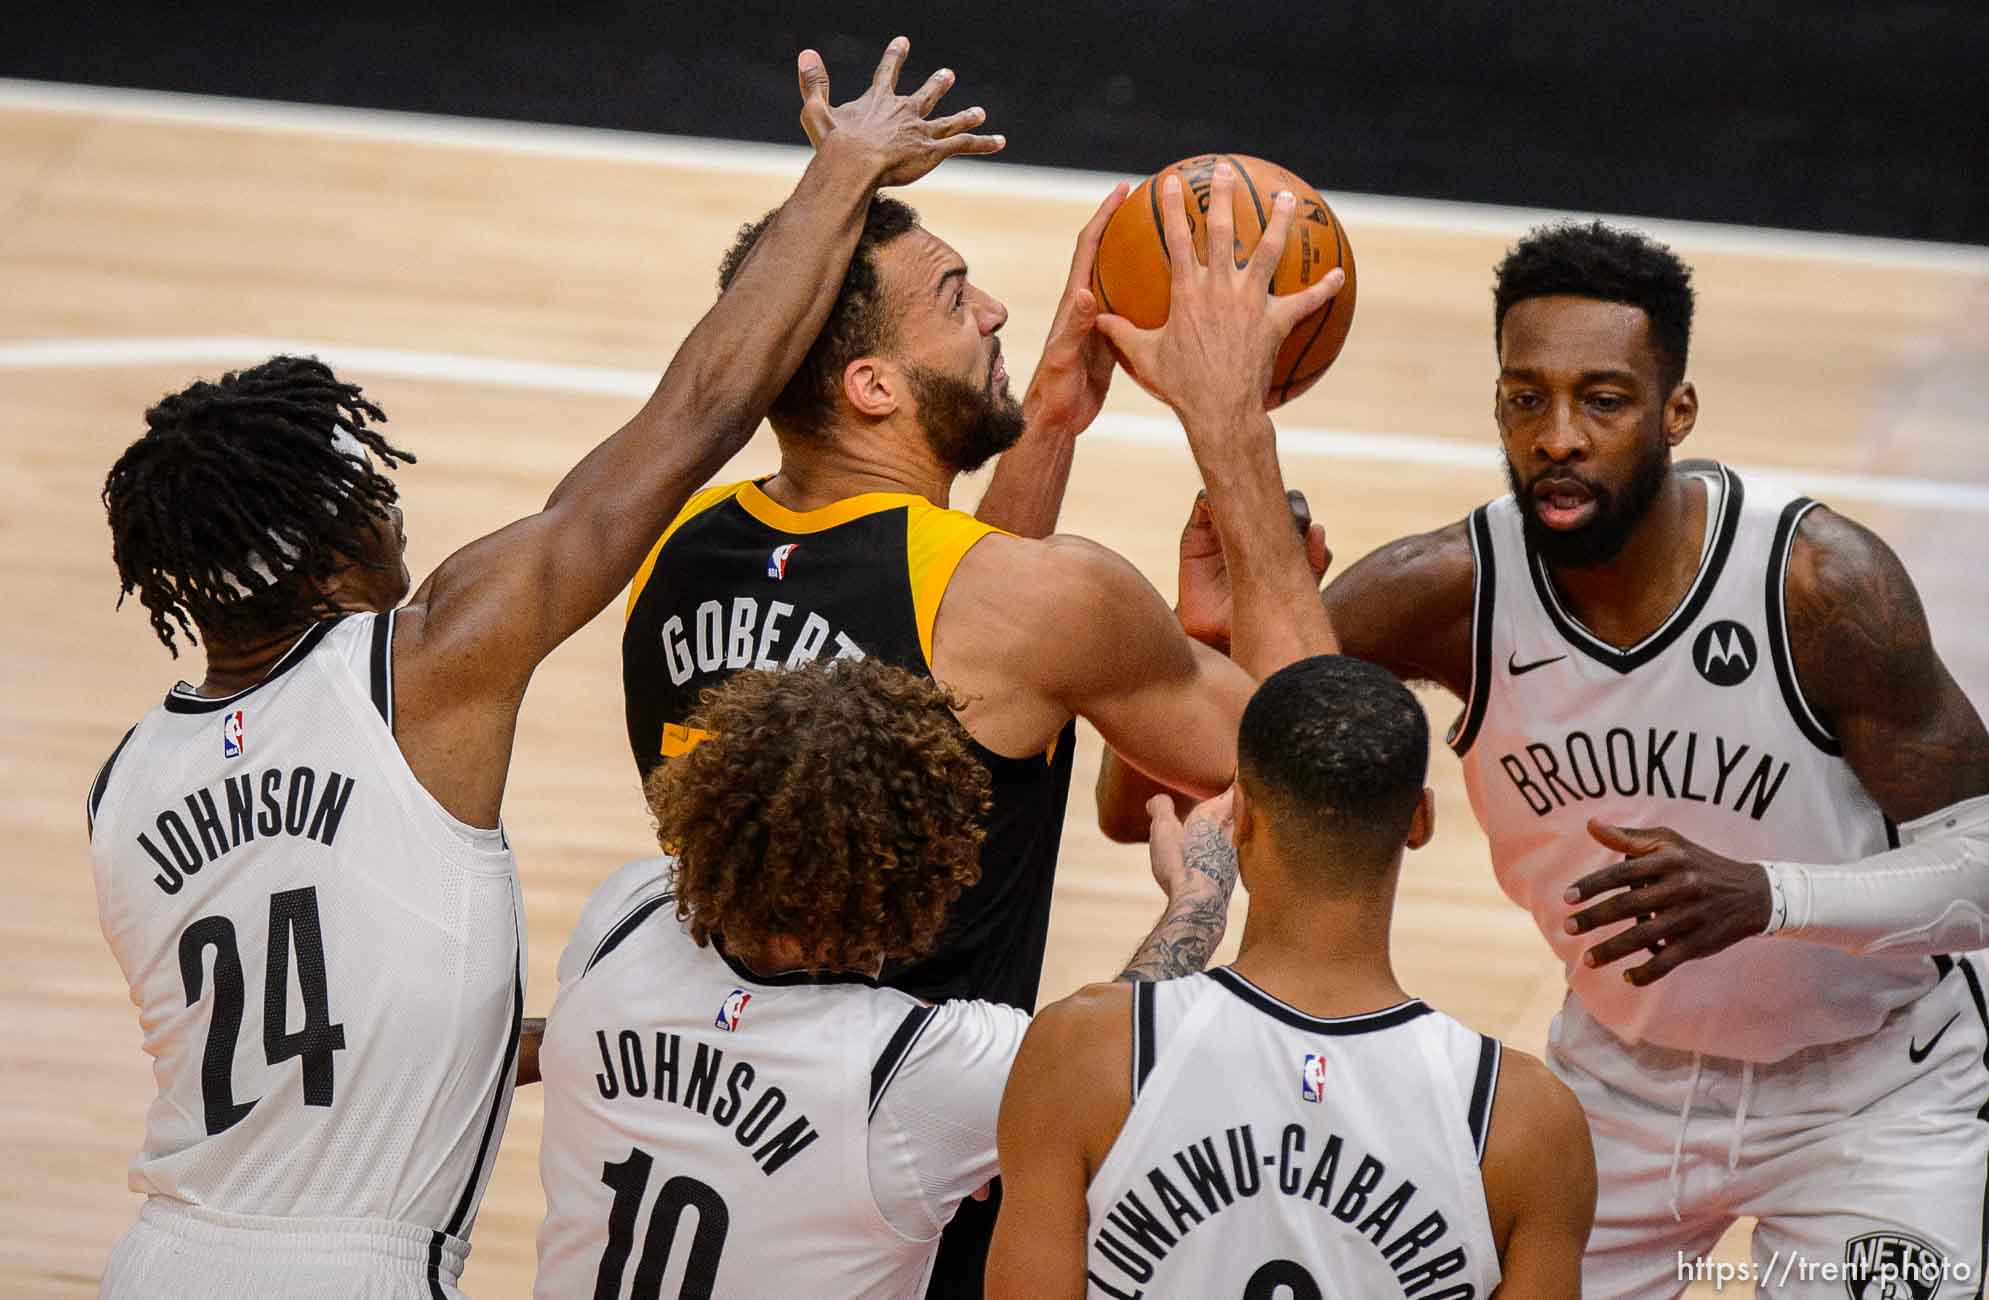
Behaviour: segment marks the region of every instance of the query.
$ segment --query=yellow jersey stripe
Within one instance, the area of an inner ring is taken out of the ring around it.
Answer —
[[[1003,531],[960,511],[937,507],[919,498],[909,510],[907,521],[907,563],[920,646],[929,671],[932,665],[934,628],[940,606],[953,575],[965,554],[988,534]]]
[[[895,508],[906,507],[936,509],[926,498],[917,494],[877,492],[858,494],[810,511],[794,511],[777,503],[755,483],[747,483],[739,491],[739,502],[748,514],[766,526],[782,533],[805,534],[821,532],[869,515]]]
[[[648,553],[632,581],[628,600],[625,609],[625,621],[634,611],[636,604],[652,574],[664,545],[674,533],[692,518],[753,485],[749,481],[707,487],[693,495]]]

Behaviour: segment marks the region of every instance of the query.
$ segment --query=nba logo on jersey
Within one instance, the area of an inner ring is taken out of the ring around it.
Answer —
[[[797,549],[798,544],[785,544],[774,549],[770,554],[766,569],[766,577],[778,580],[784,579],[785,571],[791,554]]]
[[[736,1031],[746,1006],[751,999],[751,994],[740,988],[735,988],[727,995],[714,1021],[715,1027],[731,1032]]]
[[[239,709],[225,714],[222,723],[223,757],[229,759],[241,757],[245,751],[245,735],[244,712]]]
[[[1305,1054],[1301,1070],[1301,1086],[1302,1098],[1307,1102],[1318,1103],[1323,1102],[1326,1064],[1326,1059],[1323,1055],[1313,1054]]]

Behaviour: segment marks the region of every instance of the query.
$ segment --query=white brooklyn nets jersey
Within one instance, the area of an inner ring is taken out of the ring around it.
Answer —
[[[540,1052],[546,1107],[540,1161],[548,1212],[539,1234],[536,1294],[544,1300],[588,1295],[599,1300],[724,1297],[730,1300],[913,1300],[924,1295],[943,1227],[963,1197],[995,1173],[994,1129],[1000,1094],[1028,1019],[1019,1010],[978,1002],[931,1004],[856,977],[757,974],[713,946],[700,948],[676,917],[667,857],[632,862],[604,883],[588,904],[560,964],[561,985]],[[939,1099],[885,1124],[886,1114],[913,1082]]]
[[[392,615],[359,615],[315,625],[257,686],[224,699],[201,698],[182,684],[129,732],[88,793],[91,845],[102,928],[129,984],[158,1086],[129,1185],[157,1199],[232,1216],[386,1222],[430,1231],[432,1258],[464,1250],[510,1105],[525,963],[514,858],[499,831],[470,828],[443,811],[409,770],[392,736]]]
[[[1633,647],[1617,648],[1592,635],[1563,607],[1543,562],[1526,545],[1518,504],[1508,495],[1469,517],[1476,572],[1473,673],[1469,700],[1451,735],[1502,889],[1528,910],[1565,965],[1571,990],[1589,1012],[1624,1041],[1760,1062],[1778,1060],[1804,1047],[1862,1036],[1935,983],[1936,967],[1925,958],[1851,955],[1828,946],[1783,939],[1743,941],[1714,956],[1685,964],[1647,988],[1625,982],[1622,964],[1594,971],[1580,963],[1581,952],[1623,927],[1568,936],[1564,892],[1573,881],[1620,858],[1590,837],[1587,819],[1629,827],[1666,826],[1725,857],[1829,864],[1855,860],[1892,846],[1895,833],[1804,699],[1791,662],[1784,605],[1788,558],[1798,522],[1815,503],[1714,466],[1696,473],[1708,492],[1707,526],[1699,572],[1683,601],[1660,627]]]
[[[1500,1045],[1416,1000],[1360,1016],[1326,1019],[1308,1016],[1225,967],[1181,979],[1133,986],[1133,1106],[1087,1191],[1089,1294],[1094,1297],[1271,1300],[1408,1296],[1423,1300],[1485,1300],[1502,1278],[1479,1169],[1499,1074]]]

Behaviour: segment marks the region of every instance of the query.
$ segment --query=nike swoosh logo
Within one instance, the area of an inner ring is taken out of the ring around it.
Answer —
[[[1925,1047],[1921,1047],[1915,1042],[1909,1040],[1909,1058],[1912,1063],[1918,1064],[1924,1061],[1959,1016],[1956,1012],[1927,1043]]]
[[[1516,653],[1509,656],[1509,674],[1515,677],[1520,676],[1539,668],[1558,662],[1567,658],[1566,654],[1556,656],[1531,662],[1523,665],[1517,662]]]

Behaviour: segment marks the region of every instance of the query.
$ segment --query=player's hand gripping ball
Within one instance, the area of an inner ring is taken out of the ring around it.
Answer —
[[[1218,160],[1228,160],[1238,173],[1232,203],[1235,216],[1233,257],[1239,265],[1249,258],[1259,241],[1277,191],[1288,190],[1297,202],[1292,232],[1272,282],[1273,293],[1284,296],[1316,282],[1336,266],[1345,270],[1346,284],[1326,306],[1299,322],[1280,348],[1264,404],[1270,410],[1310,388],[1336,359],[1347,337],[1355,310],[1355,263],[1346,232],[1328,205],[1309,184],[1280,166],[1246,155],[1201,154],[1176,162],[1139,184],[1116,212],[1103,233],[1090,286],[1101,311],[1120,315],[1142,329],[1157,329],[1168,318],[1170,276],[1160,209],[1160,182],[1170,171],[1182,177],[1184,204],[1198,259],[1207,265],[1207,211],[1214,168]]]

